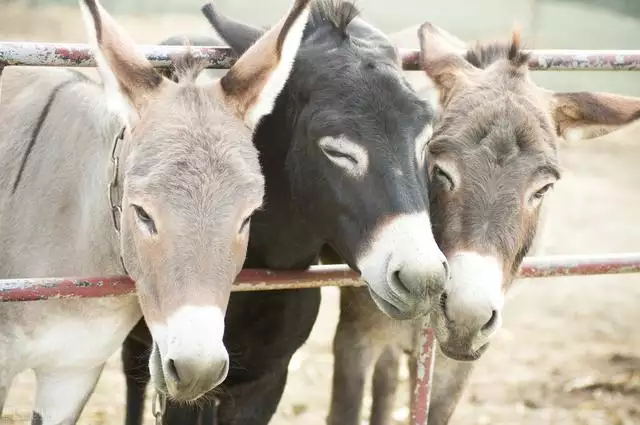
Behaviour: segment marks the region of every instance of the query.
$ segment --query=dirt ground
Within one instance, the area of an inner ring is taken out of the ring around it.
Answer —
[[[640,425],[640,275],[583,277],[523,280],[514,288],[506,307],[504,327],[495,338],[493,346],[478,363],[470,385],[454,416],[453,425],[536,425],[549,424],[572,425]],[[640,227],[636,224],[640,213],[640,124],[605,138],[566,146],[562,151],[563,176],[549,200],[552,204],[546,231],[546,254],[587,254],[640,251]],[[331,344],[337,319],[338,291],[334,288],[325,288],[320,316],[309,341],[294,357],[285,394],[272,425],[321,425],[327,413],[332,367]],[[75,9],[52,8],[29,15],[30,26],[25,29],[25,10],[0,5],[0,38],[57,41],[85,41]],[[123,423],[124,389],[118,352],[110,361],[79,423],[83,425],[119,425]],[[137,41],[151,43],[174,33],[176,28],[207,29],[200,17],[172,16],[162,18],[122,19]],[[24,373],[15,380],[0,424],[27,424],[35,392],[32,373]],[[402,367],[403,386],[398,398],[395,416],[398,424],[407,423],[407,372]],[[146,424],[152,423],[148,404]],[[66,14],[67,20],[57,19]]]

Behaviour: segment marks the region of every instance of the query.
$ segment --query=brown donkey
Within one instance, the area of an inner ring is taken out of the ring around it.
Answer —
[[[530,78],[527,64],[529,55],[522,53],[517,33],[509,43],[480,44],[471,47],[427,22],[419,30],[423,68],[436,86],[440,112],[434,132],[427,148],[432,220],[435,238],[449,261],[451,274],[438,309],[429,317],[438,339],[448,350],[438,352],[429,425],[447,424],[461,395],[474,363],[488,347],[491,336],[500,328],[504,296],[514,279],[524,256],[529,252],[537,230],[544,196],[560,177],[557,152],[559,138],[591,138],[608,133],[640,117],[640,99],[602,93],[556,93],[537,87]],[[364,384],[373,363],[373,403],[370,424],[392,424],[391,414],[397,382],[398,359],[402,351],[416,353],[415,334],[421,322],[395,322],[380,314],[362,289],[344,288],[341,294],[341,315],[334,343],[335,362],[332,400],[328,423],[332,425],[359,425]],[[416,371],[412,361],[411,385],[415,385]]]
[[[136,282],[138,297],[125,296],[99,299],[72,299],[0,304],[0,411],[14,375],[28,368],[36,372],[37,392],[32,423],[74,425],[104,366],[143,313],[154,340],[149,366],[156,389],[181,402],[196,399],[225,380],[229,367],[229,356],[223,343],[224,317],[232,285],[245,260],[251,215],[263,202],[264,180],[251,134],[262,117],[270,113],[289,76],[308,17],[310,0],[296,0],[288,15],[258,40],[221,79],[200,85],[194,81],[204,66],[188,54],[175,63],[180,83],[163,78],[137,50],[135,45],[96,0],[81,2],[104,88],[78,73],[60,69],[7,71],[0,113],[0,240],[0,278],[84,275],[117,275],[127,271]]]

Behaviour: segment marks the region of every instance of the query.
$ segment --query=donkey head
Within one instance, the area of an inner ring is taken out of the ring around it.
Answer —
[[[409,86],[403,76],[398,53],[384,34],[360,18],[355,7],[349,2],[324,0],[315,2],[293,72],[274,112],[261,130],[280,142],[282,177],[281,187],[272,190],[289,190],[301,222],[319,245],[328,244],[353,268],[360,271],[375,301],[382,311],[395,318],[406,319],[425,314],[440,297],[447,274],[446,260],[433,239],[429,217],[423,148],[431,133],[432,110]],[[231,20],[207,4],[203,11],[217,32],[237,53],[243,53],[263,31]]]
[[[487,346],[490,337],[500,327],[504,293],[514,279],[536,233],[541,205],[546,194],[560,177],[557,137],[580,133],[584,137],[592,137],[606,133],[640,116],[640,101],[626,97],[596,93],[553,93],[535,85],[529,77],[527,54],[521,51],[517,33],[508,43],[481,44],[469,49],[459,40],[426,22],[419,30],[423,67],[439,91],[441,114],[428,148],[431,212],[436,239],[450,262],[451,275],[435,319],[437,337],[445,354],[460,361],[477,359]]]
[[[263,116],[270,113],[276,98],[286,82],[308,18],[308,0],[297,0],[288,15],[244,54],[222,79],[205,84],[196,84],[195,79],[203,67],[188,53],[176,63],[179,83],[163,78],[137,50],[136,46],[96,0],[84,0],[81,4],[107,94],[116,100],[128,129],[120,151],[120,170],[123,183],[120,245],[123,262],[135,281],[142,310],[154,340],[149,368],[156,387],[178,400],[192,400],[220,383],[228,373],[229,357],[223,343],[224,317],[232,285],[243,264],[246,253],[251,214],[263,204],[264,182],[251,132]]]

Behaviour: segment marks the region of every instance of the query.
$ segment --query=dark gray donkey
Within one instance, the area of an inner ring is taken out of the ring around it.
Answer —
[[[560,177],[558,158],[559,137],[581,139],[598,137],[640,118],[640,99],[602,93],[556,93],[537,87],[530,78],[527,64],[529,56],[521,51],[519,37],[515,33],[511,42],[478,44],[471,47],[442,30],[426,22],[418,31],[424,70],[435,85],[439,114],[427,155],[432,223],[437,242],[449,260],[451,275],[436,311],[430,314],[440,348],[436,362],[429,425],[447,425],[476,361],[487,348],[491,338],[501,326],[504,297],[536,235],[544,197]],[[359,425],[364,385],[373,364],[373,401],[370,425],[389,425],[396,388],[399,356],[404,351],[416,354],[415,333],[421,322],[395,322],[379,313],[364,290],[346,287],[341,294],[341,315],[334,343],[335,364],[331,410],[328,421],[329,425]],[[411,385],[415,384],[416,368],[411,362]],[[427,90],[424,97],[431,97],[433,91]]]
[[[102,276],[129,273],[135,281],[138,295],[95,299],[62,299],[17,303],[0,303],[0,413],[13,376],[27,368],[36,371],[37,393],[32,423],[44,425],[74,425],[104,366],[143,314],[153,339],[148,366],[156,388],[177,400],[188,401],[198,398],[225,380],[229,369],[229,356],[223,340],[224,320],[232,284],[246,257],[251,215],[263,204],[264,179],[252,138],[253,129],[271,110],[288,77],[309,15],[309,0],[296,0],[289,14],[243,55],[223,79],[197,85],[194,80],[204,66],[187,53],[175,63],[179,84],[162,77],[137,50],[135,44],[96,0],[86,0],[81,3],[104,88],[76,72],[58,69],[24,69],[5,73],[0,122],[0,278],[68,276]]]
[[[253,217],[246,268],[304,269],[317,262],[322,247],[330,246],[353,268],[361,272],[378,309],[398,320],[424,316],[439,299],[447,277],[447,263],[432,237],[423,151],[432,129],[432,110],[404,80],[398,52],[383,33],[365,21],[349,1],[315,1],[293,72],[272,113],[264,119],[254,135],[266,180],[266,201],[263,209]],[[320,290],[306,289],[232,294],[227,312],[225,342],[229,348],[233,366],[219,392],[218,423],[226,425],[266,425],[276,410],[285,387],[290,357],[307,339],[318,314]],[[139,424],[145,383],[143,358],[150,342],[143,322],[127,339],[123,352],[129,392],[127,424]],[[238,54],[244,53],[264,31],[227,18],[209,5],[204,9],[217,32]],[[184,425],[211,422],[211,410],[168,405],[166,423]]]

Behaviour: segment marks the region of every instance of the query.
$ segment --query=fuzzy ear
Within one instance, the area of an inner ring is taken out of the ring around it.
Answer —
[[[455,87],[467,84],[472,75],[478,71],[462,56],[467,47],[465,43],[442,29],[426,21],[418,30],[418,36],[420,43],[420,56],[422,68],[433,81],[440,93],[440,101],[442,107],[448,102]]]
[[[284,87],[292,70],[295,58],[301,43],[304,30],[309,17],[310,0],[296,0],[288,14],[276,25],[270,29],[247,50],[219,82],[228,104],[251,129],[255,128],[263,116],[270,114],[275,104],[276,99]]]
[[[160,90],[163,84],[170,84],[152,66],[150,62],[141,54],[137,50],[135,44],[128,35],[103,8],[98,0],[79,0],[88,35],[95,55],[98,70],[110,99],[116,101],[118,109],[127,123],[131,124],[132,119],[137,119],[151,97]]]
[[[207,3],[200,10],[214,29],[229,45],[236,54],[242,55],[263,35],[265,31],[229,18],[220,13],[212,3]]]
[[[616,130],[640,118],[640,98],[631,97],[606,93],[575,92],[573,93],[553,93],[551,102],[552,108],[552,116],[555,122],[558,135],[568,140],[585,139],[598,137]]]

